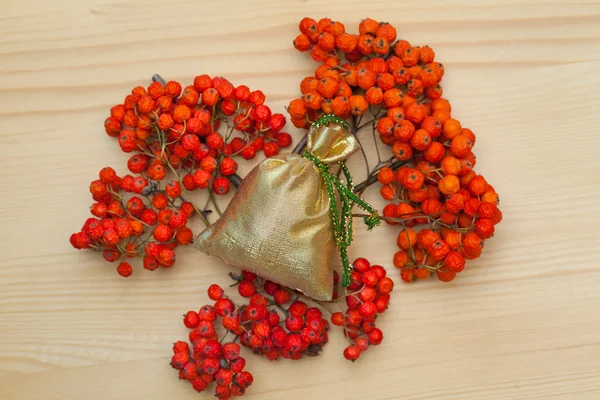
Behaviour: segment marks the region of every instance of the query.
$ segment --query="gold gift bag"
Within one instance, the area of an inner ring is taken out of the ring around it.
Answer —
[[[333,191],[332,186],[351,187],[351,181],[344,184],[330,182],[334,177],[328,169],[330,165],[339,163],[347,174],[344,161],[360,149],[360,145],[347,128],[346,122],[330,115],[316,122],[309,130],[305,154],[282,154],[266,159],[254,168],[243,180],[222,216],[216,223],[205,230],[195,239],[195,247],[209,255],[216,255],[228,264],[243,270],[251,271],[261,277],[302,292],[306,295],[317,300],[328,301],[332,299],[333,287],[333,274],[337,248],[342,245],[340,230],[341,218],[338,210],[340,204],[345,204],[344,199],[340,200],[340,189]],[[352,205],[342,206],[349,211]],[[343,251],[342,263],[345,255]]]

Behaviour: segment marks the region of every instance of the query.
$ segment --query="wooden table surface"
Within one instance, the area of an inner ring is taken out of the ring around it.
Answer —
[[[330,16],[355,31],[361,18],[368,16],[395,24],[401,36],[415,44],[430,44],[446,67],[444,90],[453,105],[453,114],[477,134],[477,168],[499,191],[504,220],[478,260],[449,285],[436,281],[405,285],[391,264],[396,230],[386,226],[370,234],[361,230],[351,253],[385,265],[398,284],[390,308],[379,323],[385,334],[384,343],[353,364],[342,359],[343,337],[334,331],[322,357],[294,362],[285,360],[273,363],[248,354],[248,364],[256,379],[247,399],[600,399],[600,162],[600,1],[457,1],[305,1],[3,0],[0,5],[0,227],[0,399],[188,399],[212,397],[194,393],[168,365],[171,343],[188,334],[181,322],[181,313],[206,303],[205,289],[211,283],[227,284],[226,268],[190,248],[181,250],[175,268],[151,273],[138,269],[130,279],[121,279],[97,253],[74,251],[67,240],[88,215],[88,186],[102,166],[111,165],[124,174],[126,155],[103,133],[103,119],[134,85],[147,85],[153,73],[187,82],[200,73],[226,76],[235,83],[262,89],[278,112],[299,92],[298,83],[316,67],[307,55],[296,52],[291,45],[301,16]],[[366,198],[378,202],[375,187]],[[351,163],[358,172],[362,160]]]

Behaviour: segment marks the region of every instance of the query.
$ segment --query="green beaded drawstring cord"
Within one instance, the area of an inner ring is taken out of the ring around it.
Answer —
[[[346,184],[342,183],[329,169],[329,166],[323,163],[308,151],[304,151],[303,156],[313,162],[317,168],[326,186],[330,202],[330,214],[333,226],[334,238],[337,245],[340,249],[340,253],[343,270],[342,286],[347,287],[350,283],[351,266],[348,258],[347,249],[350,245],[353,239],[352,222],[352,208],[354,203],[371,215],[364,217],[364,221],[370,231],[380,223],[380,218],[376,209],[359,197],[353,192],[353,184],[351,175],[349,170],[343,161],[338,162],[344,175],[346,180]],[[329,123],[334,122],[349,130],[348,123],[335,115],[326,115],[314,123],[313,127],[319,127]],[[336,197],[336,190],[341,200],[341,216],[338,209],[338,205]]]

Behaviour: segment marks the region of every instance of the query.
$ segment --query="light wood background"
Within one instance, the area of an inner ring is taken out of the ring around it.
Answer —
[[[301,16],[330,16],[356,31],[359,20],[367,16],[394,23],[402,37],[416,44],[430,44],[446,67],[444,90],[453,105],[453,114],[477,134],[477,167],[500,192],[504,220],[478,260],[449,285],[434,281],[404,286],[391,263],[396,231],[386,226],[370,234],[360,230],[352,254],[386,266],[398,284],[389,310],[380,321],[386,340],[353,364],[342,359],[343,337],[334,330],[322,357],[294,362],[285,360],[273,363],[248,354],[248,365],[256,379],[247,399],[545,399],[600,399],[600,172],[600,1],[512,1],[452,0],[436,1],[198,0],[1,0],[0,9],[0,399],[180,399],[211,398],[210,394],[197,395],[168,365],[171,343],[188,334],[181,322],[182,312],[202,306],[209,283],[227,284],[226,268],[191,249],[181,249],[174,269],[150,273],[139,268],[125,281],[97,253],[73,251],[67,240],[88,215],[88,185],[102,166],[111,165],[124,174],[126,157],[102,130],[107,111],[135,85],[147,85],[152,73],[187,82],[200,73],[217,74],[265,91],[270,104],[279,111],[299,92],[298,83],[316,67],[306,54],[297,53],[291,46]],[[360,158],[355,159],[353,170],[360,171]],[[377,202],[376,188],[367,198]]]

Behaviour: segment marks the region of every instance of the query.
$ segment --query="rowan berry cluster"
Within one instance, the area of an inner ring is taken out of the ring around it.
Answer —
[[[301,33],[293,43],[299,51],[309,51],[313,59],[321,63],[314,76],[306,77],[299,86],[303,96],[290,102],[288,111],[295,126],[304,128],[324,113],[332,113],[349,121],[354,134],[368,126],[379,136],[381,142],[391,147],[392,158],[383,161],[378,148],[379,164],[368,174],[382,183],[381,196],[390,202],[382,211],[382,220],[403,227],[396,240],[401,250],[394,256],[394,265],[401,269],[401,278],[409,283],[417,278],[424,279],[433,274],[443,281],[450,281],[464,268],[465,260],[479,257],[485,240],[493,236],[495,225],[502,219],[497,192],[484,178],[473,170],[476,160],[472,150],[476,139],[474,133],[452,117],[450,102],[442,97],[441,81],[444,74],[443,64],[436,62],[434,50],[427,46],[420,47],[398,38],[396,30],[392,25],[367,18],[359,23],[359,34],[347,33],[343,24],[324,18],[318,21],[305,17],[299,24]],[[417,225],[424,229],[419,232],[413,229]]]
[[[253,377],[251,373],[244,370],[246,363],[245,359],[240,356],[240,346],[234,342],[220,343],[214,324],[217,318],[217,311],[211,306],[205,305],[197,312],[191,311],[186,314],[184,324],[191,330],[190,334],[191,348],[187,342],[179,341],[173,345],[173,355],[171,361],[171,366],[179,371],[180,379],[188,381],[197,392],[203,392],[212,382],[216,382],[215,395],[219,400],[227,400],[234,396],[242,396],[253,382]]]
[[[383,332],[375,326],[377,317],[387,309],[394,283],[390,278],[386,276],[386,271],[383,267],[376,265],[371,266],[368,260],[359,257],[353,263],[353,271],[351,275],[351,284],[347,290],[353,292],[345,296],[348,309],[343,313],[338,311],[332,315],[331,320],[334,325],[343,327],[345,336],[350,340],[350,345],[346,347],[343,354],[346,359],[354,361],[371,346],[379,345],[383,339]]]
[[[240,277],[235,277],[239,294],[244,298],[248,299],[249,303],[241,306],[235,306],[231,300],[224,296],[219,298],[220,289],[213,286],[209,291],[209,296],[213,299],[227,304],[228,313],[223,319],[223,326],[232,333],[240,335],[240,344],[263,356],[272,361],[281,357],[295,360],[299,359],[304,355],[317,356],[328,341],[329,322],[323,318],[321,310],[315,307],[310,307],[304,302],[299,299],[299,294],[278,284],[259,278],[255,274],[244,271]]]
[[[71,243],[75,248],[101,251],[108,262],[144,255],[144,268],[149,270],[172,266],[175,261],[174,247],[191,243],[193,234],[187,223],[191,217],[198,216],[208,225],[206,217],[207,207],[200,208],[194,202],[191,193],[198,189],[209,189],[209,200],[216,206],[213,194],[224,195],[230,191],[230,178],[236,173],[238,166],[235,156],[251,159],[260,151],[267,157],[277,154],[281,148],[291,145],[291,135],[281,131],[287,121],[282,114],[275,114],[264,104],[265,96],[260,90],[252,91],[246,86],[242,85],[236,87],[224,78],[201,75],[195,78],[192,85],[182,88],[180,83],[173,81],[166,83],[159,78],[146,88],[138,86],[125,98],[124,102],[111,108],[111,115],[105,121],[105,131],[110,136],[117,137],[122,151],[132,154],[126,164],[130,173],[119,177],[113,168],[107,167],[100,171],[99,178],[89,185],[94,202],[90,208],[94,217],[87,220],[81,231],[71,236]],[[117,268],[119,274],[125,277],[132,275],[132,266],[124,260]]]

